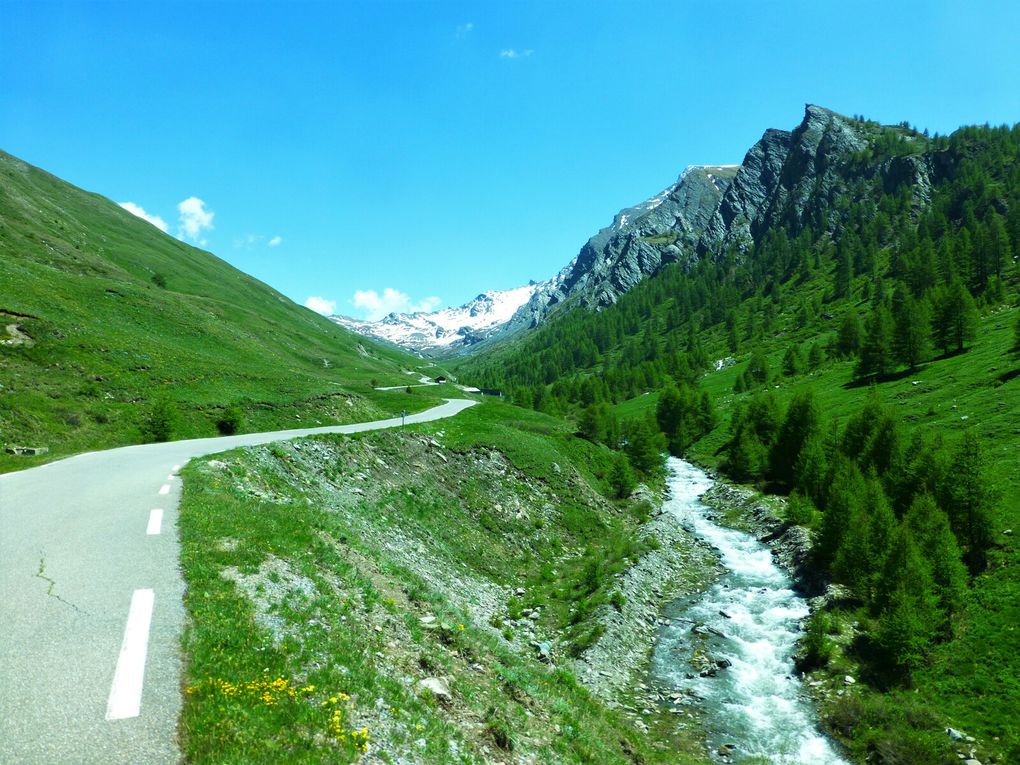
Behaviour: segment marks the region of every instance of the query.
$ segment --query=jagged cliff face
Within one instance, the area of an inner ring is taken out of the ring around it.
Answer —
[[[612,223],[591,237],[569,264],[550,280],[531,286],[511,317],[487,322],[483,329],[458,318],[453,327],[440,313],[395,317],[369,324],[337,319],[353,330],[425,353],[474,351],[542,323],[552,312],[574,306],[594,310],[613,304],[621,295],[671,262],[687,264],[731,250],[747,255],[768,230],[783,225],[794,233],[823,221],[831,232],[844,225],[845,206],[841,200],[879,184],[887,191],[908,183],[916,210],[922,210],[930,201],[932,187],[942,173],[940,155],[924,152],[925,144],[918,144],[918,153],[877,161],[862,159],[882,128],[808,104],[802,122],[792,132],[769,128],[738,165],[688,167],[674,184],[641,204],[619,211]],[[916,140],[905,132],[905,140]]]
[[[568,304],[594,309],[611,304],[639,281],[674,261],[688,262],[733,248],[746,253],[758,238],[775,225],[790,225],[795,231],[817,219],[821,210],[831,229],[842,225],[837,202],[856,182],[880,183],[890,188],[909,181],[917,208],[927,205],[939,161],[928,154],[898,157],[870,165],[856,160],[867,147],[874,127],[815,105],[807,105],[802,123],[792,131],[769,129],[747,153],[740,166],[699,166],[688,168],[675,184],[641,205],[620,212],[611,225],[589,239],[575,259],[519,309],[507,327],[510,332],[537,325],[557,306]]]
[[[645,277],[656,272],[664,265],[681,259],[688,253],[696,251],[702,235],[738,172],[740,166],[694,166],[686,169],[676,183],[640,205],[623,210],[615,216],[612,225],[601,230],[586,243],[576,258],[555,277],[541,287],[513,318],[509,326],[510,331],[538,324],[553,306],[570,299],[589,308],[609,305]]]

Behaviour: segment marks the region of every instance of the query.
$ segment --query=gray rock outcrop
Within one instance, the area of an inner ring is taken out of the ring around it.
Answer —
[[[886,191],[910,184],[914,209],[920,211],[930,202],[933,183],[944,171],[938,155],[921,151],[879,161],[871,159],[871,145],[883,129],[874,123],[849,118],[824,108],[808,104],[802,122],[792,131],[768,129],[737,166],[689,166],[674,184],[647,201],[618,213],[611,224],[589,239],[571,263],[538,289],[509,322],[502,334],[537,326],[549,315],[567,305],[596,309],[615,303],[621,295],[671,262],[691,263],[733,249],[745,256],[767,231],[781,225],[795,233],[810,225],[827,225],[831,232],[844,224],[840,198],[853,198],[854,189],[882,186]],[[902,141],[916,140],[904,129]]]

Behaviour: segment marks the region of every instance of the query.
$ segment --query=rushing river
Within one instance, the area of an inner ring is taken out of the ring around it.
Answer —
[[[663,509],[678,516],[694,534],[717,548],[725,571],[709,589],[690,600],[673,603],[665,612],[670,624],[661,629],[653,654],[651,672],[657,683],[697,702],[704,712],[711,750],[731,762],[775,763],[785,765],[846,765],[829,741],[819,732],[811,703],[802,692],[792,658],[808,609],[805,601],[792,590],[790,578],[773,563],[770,550],[748,534],[716,525],[706,517],[711,511],[698,498],[713,485],[707,474],[682,460],[669,459],[670,497]]]

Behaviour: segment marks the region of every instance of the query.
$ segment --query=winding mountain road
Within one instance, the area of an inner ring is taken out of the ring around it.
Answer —
[[[0,475],[0,763],[175,763],[180,760],[176,727],[181,705],[181,658],[179,641],[184,621],[184,584],[179,567],[177,510],[180,494],[179,469],[191,458],[234,448],[322,433],[349,433],[400,426],[400,418],[365,423],[133,446],[83,454],[24,471]],[[477,402],[447,398],[446,403],[406,418],[408,424],[448,418]]]

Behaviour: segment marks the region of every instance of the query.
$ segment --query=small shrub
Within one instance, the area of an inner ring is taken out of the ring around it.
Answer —
[[[237,433],[241,430],[243,423],[243,414],[240,408],[235,404],[228,405],[216,422],[217,429],[223,435],[232,435]]]
[[[604,628],[600,623],[588,630],[582,632],[572,639],[568,651],[572,658],[579,658],[584,652],[598,641],[604,633]]]
[[[152,281],[155,285],[161,289],[167,289],[167,280],[163,275],[159,273],[155,273],[152,277]]]
[[[159,399],[153,405],[142,425],[142,434],[147,442],[164,442],[171,440],[176,424],[176,412],[172,404],[167,399]]]
[[[610,597],[609,602],[617,611],[621,611],[625,604],[626,600],[621,591],[615,590]]]
[[[785,519],[791,523],[802,526],[809,526],[812,524],[816,511],[813,503],[810,498],[803,495],[795,490],[788,498],[786,504]]]
[[[490,708],[486,716],[487,720],[486,731],[497,746],[505,751],[510,752],[514,750],[514,741],[511,732],[510,726],[505,718],[497,713],[495,708]]]
[[[832,640],[828,635],[831,620],[824,611],[817,610],[810,617],[809,624],[796,661],[799,671],[806,671],[827,666],[834,651],[834,645]]]
[[[646,500],[642,500],[633,506],[632,511],[638,523],[643,525],[649,520],[653,508],[652,507],[651,503]]]

